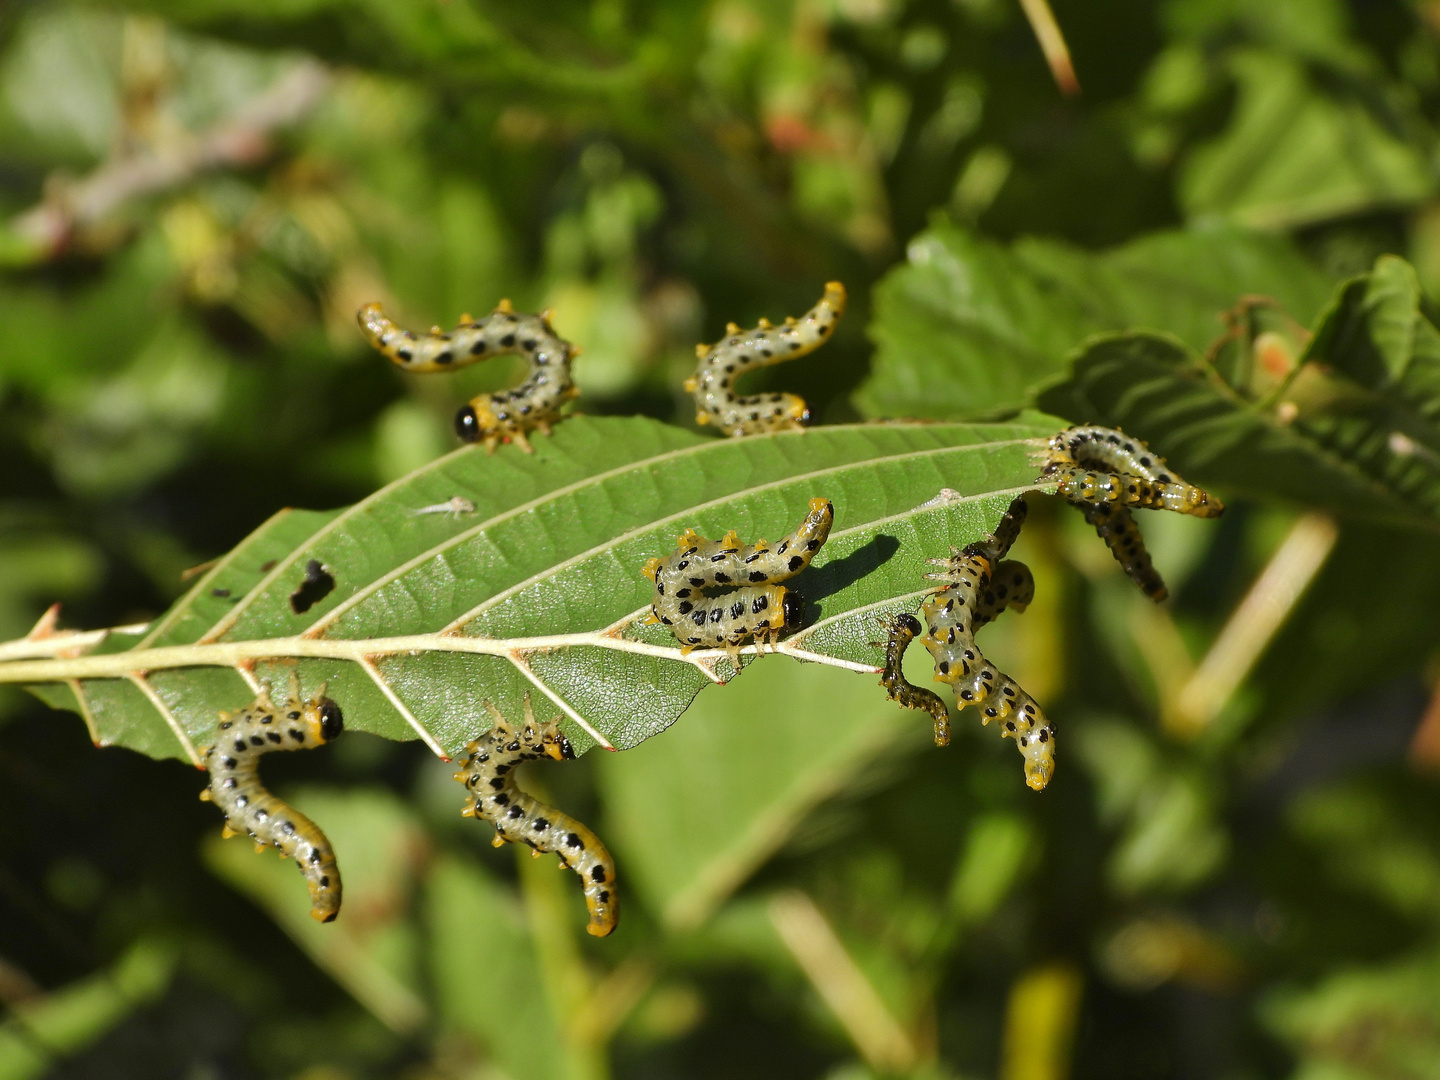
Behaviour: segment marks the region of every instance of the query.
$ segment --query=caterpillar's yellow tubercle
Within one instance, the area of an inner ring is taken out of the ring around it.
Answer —
[[[927,626],[921,640],[935,661],[936,679],[950,684],[961,708],[971,704],[981,711],[983,724],[1000,720],[1002,737],[1013,737],[1023,757],[1026,782],[1033,790],[1042,790],[1053,776],[1055,764],[1055,733],[1040,708],[1027,693],[983,656],[974,641],[975,632],[1009,607],[1022,612],[1034,596],[1034,577],[1024,563],[1003,559],[1018,536],[1028,511],[1023,497],[1014,500],[995,533],[943,560],[930,560],[944,568],[932,577],[947,583],[923,602],[920,612]],[[936,715],[936,741],[948,740],[948,723],[943,730],[935,709],[940,699],[908,683],[901,672],[904,650],[919,631],[918,621],[906,614],[892,620],[882,683],[891,697],[911,708],[924,708]]]
[[[490,702],[484,702],[495,723],[489,732],[466,746],[461,769],[453,777],[464,783],[472,795],[462,814],[490,821],[496,829],[495,847],[511,841],[528,844],[536,853],[552,852],[580,876],[589,913],[588,933],[607,937],[617,926],[619,914],[614,861],[596,835],[580,822],[526,794],[515,784],[514,771],[519,762],[547,757],[559,760],[574,758],[574,751],[554,720],[537,724],[528,695],[524,699],[524,723],[513,728]]]
[[[779,584],[803,570],[828,538],[835,514],[829,499],[811,498],[808,513],[797,529],[772,546],[762,539],[751,545],[743,545],[733,530],[717,541],[707,540],[691,529],[677,539],[678,551],[667,557],[649,559],[642,572],[655,583],[650,621],[671,626],[685,651],[701,646],[737,649],[749,638],[776,640],[783,631],[797,629],[804,605],[799,595]],[[705,590],[729,590],[710,595]]]
[[[1048,444],[1041,479],[1056,481],[1058,493],[1084,510],[1087,521],[1094,525],[1128,576],[1153,600],[1163,601],[1169,593],[1153,565],[1129,508],[1133,507],[1171,511],[1203,518],[1217,517],[1225,511],[1222,502],[1180,478],[1158,454],[1153,453],[1143,441],[1133,439],[1117,429],[1082,424],[1057,433]]]
[[[841,282],[828,282],[820,301],[801,318],[790,317],[778,328],[763,318],[754,329],[742,330],[733,322],[727,326],[726,337],[713,345],[697,344],[697,373],[683,385],[694,396],[697,408],[696,421],[700,424],[713,424],[731,436],[800,428],[810,419],[805,400],[789,392],[736,396],[733,383],[746,372],[804,356],[823,344],[844,312],[847,294]]]
[[[357,318],[368,341],[401,368],[416,372],[442,372],[501,355],[522,355],[530,365],[524,381],[514,390],[478,395],[458,411],[455,421],[457,434],[465,442],[483,441],[490,452],[501,441],[513,441],[529,453],[528,432],[549,433],[551,425],[559,420],[561,407],[579,394],[572,381],[570,363],[580,350],[558,336],[550,325],[548,312],[533,314],[516,313],[508,300],[502,300],[493,313],[475,321],[468,315],[448,334],[436,327],[420,336],[398,326],[385,316],[378,303],[367,304],[358,310]]]
[[[259,756],[272,751],[306,749],[331,741],[343,731],[343,717],[338,704],[324,696],[323,686],[309,701],[300,699],[298,681],[292,677],[291,691],[283,703],[275,704],[265,692],[254,703],[231,714],[221,714],[216,742],[205,750],[204,760],[211,779],[200,799],[213,802],[225,813],[225,837],[246,833],[255,841],[257,852],[272,845],[284,856],[293,856],[310,892],[312,917],[324,923],[335,920],[341,905],[342,887],[337,861],[329,841],[316,824],[268,791],[258,779]]]

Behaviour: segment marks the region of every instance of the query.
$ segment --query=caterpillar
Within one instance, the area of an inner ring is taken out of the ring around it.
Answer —
[[[1217,517],[1224,512],[1224,503],[1181,479],[1158,454],[1154,454],[1143,441],[1131,439],[1120,430],[1091,425],[1078,425],[1057,433],[1048,443],[1041,480],[1055,480],[1059,494],[1081,508],[1127,574],[1151,600],[1163,601],[1169,592],[1154,566],[1129,508],[1133,507],[1166,510],[1203,518]]]
[[[384,314],[379,303],[365,304],[356,315],[368,342],[403,369],[416,372],[443,372],[499,355],[522,355],[530,364],[525,380],[514,390],[478,395],[456,412],[455,429],[462,442],[483,442],[490,453],[500,441],[513,441],[527,453],[533,450],[526,435],[533,430],[546,435],[560,418],[560,408],[579,393],[572,383],[570,363],[581,351],[557,335],[549,323],[549,311],[533,314],[516,313],[508,299],[502,299],[492,314],[475,321],[467,313],[449,334],[434,326],[428,334],[418,335],[397,326]]]
[[[1023,498],[1015,498],[994,534],[953,553],[949,559],[930,560],[945,569],[929,577],[947,583],[923,602],[920,612],[927,626],[921,640],[935,661],[936,679],[950,684],[961,708],[971,704],[980,710],[985,726],[992,718],[1001,721],[1001,737],[1013,737],[1023,758],[1027,786],[1042,791],[1054,774],[1055,746],[1054,731],[1033,698],[983,656],[974,642],[974,633],[1009,607],[1022,612],[1034,597],[1034,577],[1024,563],[1003,559],[1019,534],[1029,509]],[[890,697],[911,708],[927,708],[936,718],[936,743],[943,746],[948,739],[948,723],[942,729],[936,707],[944,707],[937,696],[912,685],[901,674],[904,650],[919,633],[919,620],[903,614],[890,622],[882,684]]]
[[[601,937],[609,935],[617,926],[619,915],[614,862],[602,842],[582,823],[526,794],[516,786],[513,770],[520,762],[548,757],[558,760],[572,759],[576,755],[555,720],[537,724],[528,693],[524,700],[524,722],[516,731],[489,700],[483,704],[495,722],[489,732],[466,746],[461,770],[453,775],[470,790],[470,799],[461,815],[489,820],[495,827],[494,847],[513,841],[528,844],[537,858],[541,852],[555,852],[563,863],[580,875],[589,912],[588,933]]]
[[[298,677],[292,674],[288,697],[277,706],[264,691],[253,703],[233,713],[221,713],[217,741],[205,750],[204,759],[210,782],[199,798],[215,803],[225,815],[225,838],[245,832],[255,841],[257,853],[269,845],[279,849],[283,857],[293,855],[309,889],[312,917],[325,924],[335,919],[341,906],[342,884],[334,851],[320,827],[265,789],[258,777],[259,756],[275,750],[306,749],[333,741],[343,730],[343,716],[338,704],[325,696],[323,684],[311,699],[301,700]]]
[[[826,498],[811,498],[807,515],[796,530],[772,546],[762,538],[752,545],[742,545],[733,529],[718,541],[708,541],[690,528],[677,539],[677,552],[669,557],[649,559],[642,571],[655,585],[649,622],[670,625],[685,652],[700,646],[723,647],[733,652],[750,637],[774,641],[785,631],[797,629],[804,609],[801,596],[779,584],[803,570],[828,538],[834,519],[833,505]],[[731,589],[717,595],[706,595],[705,589]]]
[[[880,681],[890,699],[895,700],[904,707],[928,711],[934,720],[934,740],[937,747],[948,746],[950,739],[948,709],[943,700],[933,692],[910,683],[903,675],[903,656],[910,643],[923,632],[923,627],[913,614],[902,613],[889,620],[880,620],[887,633],[887,639],[885,643],[872,642],[871,647],[885,648],[885,661]]]
[[[755,329],[742,331],[734,322],[727,325],[725,338],[713,345],[700,344],[695,347],[699,362],[696,374],[686,381],[683,387],[695,397],[697,424],[713,424],[732,436],[801,428],[810,419],[805,400],[789,392],[736,396],[733,382],[748,371],[802,357],[822,345],[845,310],[846,292],[841,282],[828,282],[820,301],[798,320],[791,316],[778,328],[763,318]]]

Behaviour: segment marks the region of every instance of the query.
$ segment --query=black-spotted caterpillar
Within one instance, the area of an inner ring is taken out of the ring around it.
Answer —
[[[537,724],[528,695],[524,698],[524,721],[518,730],[510,726],[498,710],[488,701],[484,703],[495,723],[489,732],[466,746],[461,769],[453,777],[464,783],[472,795],[462,814],[491,821],[496,831],[494,846],[516,841],[529,845],[537,856],[542,852],[552,852],[580,876],[589,913],[588,933],[607,937],[616,927],[619,915],[614,862],[601,841],[582,823],[526,794],[515,784],[514,769],[520,762],[548,757],[558,760],[574,758],[574,752],[555,721]]]
[[[905,707],[930,712],[934,722],[934,742],[939,747],[948,746],[950,739],[948,709],[943,700],[933,692],[910,683],[903,675],[903,659],[905,651],[913,640],[922,634],[924,629],[914,614],[902,613],[889,620],[881,620],[888,634],[886,642],[871,642],[872,647],[885,648],[885,662],[880,681],[887,691],[889,697]]]
[[[356,316],[369,342],[401,368],[417,372],[443,372],[495,356],[522,355],[530,365],[525,380],[514,390],[478,395],[458,411],[455,421],[457,434],[465,442],[483,441],[489,452],[501,441],[513,441],[528,453],[532,449],[526,436],[533,430],[548,435],[551,425],[559,420],[561,406],[578,395],[571,378],[570,361],[580,352],[555,333],[549,322],[549,313],[531,314],[516,313],[508,300],[502,300],[493,313],[477,321],[466,314],[449,334],[434,326],[428,334],[418,335],[399,327],[383,314],[379,303],[366,304]]]
[[[213,802],[225,813],[224,837],[247,833],[255,842],[257,852],[273,845],[283,856],[293,856],[309,888],[312,917],[322,922],[334,921],[341,907],[342,886],[334,851],[319,826],[268,791],[258,779],[259,756],[272,751],[306,749],[334,740],[343,730],[343,716],[337,704],[325,696],[323,685],[310,700],[301,700],[298,679],[292,675],[289,696],[278,706],[264,692],[252,704],[231,714],[221,713],[217,741],[205,751],[204,759],[211,778],[200,799]]]
[[[1166,510],[1203,518],[1218,517],[1224,510],[1223,504],[1203,490],[1187,483],[1142,441],[1129,438],[1119,430],[1083,424],[1059,432],[1048,444],[1041,479],[1056,481],[1058,494],[1080,507],[1129,577],[1153,600],[1163,601],[1169,593],[1152,563],[1129,507]]]
[[[746,372],[804,356],[825,342],[845,308],[846,292],[841,282],[828,282],[820,301],[801,318],[788,317],[780,328],[762,318],[756,328],[742,331],[734,322],[727,325],[726,337],[714,345],[697,344],[696,351],[699,362],[696,374],[683,385],[694,396],[697,408],[696,421],[700,424],[714,424],[730,436],[736,436],[799,428],[809,421],[809,411],[803,399],[791,393],[761,394],[741,397],[734,394],[734,382]]]
[[[804,605],[800,597],[780,584],[803,570],[828,538],[835,514],[829,499],[811,498],[808,513],[797,529],[772,546],[762,539],[751,545],[743,545],[733,530],[717,541],[706,540],[690,528],[677,539],[678,552],[664,558],[650,558],[642,572],[655,583],[651,614],[646,621],[671,626],[685,652],[700,646],[737,649],[749,638],[775,641],[783,631],[798,629]],[[730,590],[707,596],[706,589]]]
[[[1002,737],[1013,737],[1023,757],[1027,786],[1042,791],[1054,774],[1055,736],[1042,711],[1029,695],[981,654],[973,639],[976,631],[1010,607],[1022,612],[1034,596],[1034,578],[1024,563],[1003,559],[1019,534],[1028,510],[1023,497],[1014,500],[994,534],[943,559],[931,561],[945,568],[931,577],[948,583],[924,601],[920,610],[927,626],[922,641],[936,664],[936,679],[950,684],[961,708],[971,704],[981,711],[984,725],[994,718],[1002,722]],[[948,722],[943,724],[938,709],[944,706],[936,696],[906,681],[902,673],[903,650],[920,631],[916,618],[903,613],[891,622],[882,682],[890,696],[908,707],[927,709],[936,719],[936,744],[948,742]]]

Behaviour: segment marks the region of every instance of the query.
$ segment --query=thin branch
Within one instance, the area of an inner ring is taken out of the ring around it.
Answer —
[[[1020,4],[1029,22],[1059,88],[1067,96],[1077,96],[1080,92],[1080,88],[1065,39],[1047,0],[1020,0]]]
[[[794,889],[775,896],[769,903],[769,918],[776,932],[813,987],[845,1029],[860,1054],[875,1071],[886,1074],[908,1074],[920,1063],[921,1055],[913,1038],[888,1010],[871,982],[867,979],[814,901],[804,893]]]
[[[63,249],[78,231],[97,225],[125,203],[181,186],[204,172],[251,165],[269,155],[272,133],[305,118],[323,98],[333,79],[328,69],[314,60],[305,60],[294,65],[254,99],[239,108],[232,116],[165,154],[152,152],[110,160],[74,184],[53,184],[44,201],[10,221],[11,231],[31,243],[43,259],[52,257]]]
[[[1194,738],[1207,729],[1264,652],[1330,554],[1338,536],[1338,528],[1332,517],[1313,511],[1298,518],[1255,582],[1233,613],[1188,681],[1181,687],[1165,717],[1165,726],[1173,735]]]

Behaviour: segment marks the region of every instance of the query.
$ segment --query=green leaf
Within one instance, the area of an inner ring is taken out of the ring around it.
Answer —
[[[430,869],[425,888],[427,924],[431,931],[430,968],[441,1017],[448,1027],[462,1030],[479,1039],[511,1076],[541,1079],[565,1075],[562,1031],[549,1005],[537,951],[525,913],[512,890],[503,887],[476,866],[445,855]],[[481,986],[505,988],[502,993],[479,993]]]
[[[890,272],[876,288],[876,315],[869,331],[877,346],[873,373],[857,394],[858,407],[869,416],[977,417],[1013,411],[1029,403],[1038,390],[1063,374],[1067,355],[1087,337],[1106,330],[1149,329],[1173,333],[1198,351],[1223,331],[1222,314],[1246,294],[1270,295],[1294,314],[1309,319],[1325,301],[1332,284],[1286,240],[1227,228],[1154,234],[1107,253],[1091,254],[1050,241],[1022,240],[1009,248],[950,225],[937,225],[911,242],[906,265]]]
[[[143,940],[132,946],[112,967],[86,979],[11,1006],[10,1014],[0,1028],[0,1080],[29,1080],[65,1070],[62,1059],[93,1044],[137,1010],[155,1002],[167,990],[177,961],[174,948],[156,941]]]
[[[490,457],[477,448],[464,448],[382,489],[356,506],[329,513],[282,511],[215,565],[171,610],[138,638],[112,633],[86,657],[0,662],[0,681],[31,683],[50,704],[82,711],[97,742],[124,745],[154,756],[197,756],[213,734],[217,709],[240,707],[254,696],[259,679],[282,685],[295,666],[308,692],[325,680],[352,728],[398,739],[421,737],[438,753],[453,753],[485,726],[483,700],[517,716],[526,692],[568,717],[580,750],[596,741],[626,749],[671,725],[701,688],[733,669],[717,649],[682,654],[668,628],[635,625],[648,610],[651,585],[640,572],[647,558],[673,550],[674,537],[690,525],[713,536],[733,528],[750,540],[793,530],[813,495],[834,500],[837,527],[813,565],[793,582],[808,606],[805,628],[780,643],[779,653],[860,671],[875,670],[874,616],[922,592],[924,559],[989,532],[1016,494],[1036,488],[1036,449],[1059,425],[1044,416],[1004,425],[843,425],[741,440],[711,440],[645,419],[568,419],[529,456],[509,447]],[[68,643],[63,637],[16,643],[0,657],[56,655]],[[294,608],[312,566],[321,585],[303,611]],[[463,514],[427,512],[459,496],[476,508]]]
[[[386,791],[302,791],[294,805],[313,819],[322,821],[344,871],[344,904],[361,918],[342,919],[326,925],[311,919],[304,881],[293,863],[266,851],[257,853],[244,835],[223,839],[214,833],[202,848],[205,860],[215,873],[256,902],[309,956],[379,1020],[401,1035],[416,1032],[427,1019],[427,1007],[420,992],[419,945],[415,924],[407,917],[421,850],[426,848],[425,836],[405,806]]]
[[[1334,973],[1309,990],[1291,989],[1270,995],[1262,1004],[1261,1019],[1295,1048],[1300,1060],[1296,1080],[1370,1080],[1381,1077],[1427,1077],[1435,1075],[1435,1062],[1440,1059],[1440,960],[1430,946],[1395,963]]]
[[[1193,482],[1221,484],[1228,489],[1264,497],[1278,497],[1375,520],[1434,528],[1440,524],[1440,477],[1421,453],[1400,456],[1387,448],[1391,429],[1373,412],[1349,417],[1325,410],[1284,424],[1276,410],[1247,401],[1179,341],[1153,334],[1119,334],[1094,338],[1073,357],[1071,379],[1043,392],[1038,400],[1045,409],[1079,422],[1116,426],[1146,441]]]
[[[684,724],[628,754],[602,756],[599,777],[607,811],[608,833],[638,891],[669,929],[686,930],[697,927],[783,845],[806,814],[822,800],[838,792],[899,743],[918,745],[930,741],[928,717],[895,707],[874,679],[858,680],[832,668],[808,666],[797,669],[769,657],[734,684],[697,700]]]
[[[1223,216],[1253,228],[1280,229],[1386,207],[1413,205],[1435,190],[1434,170],[1429,160],[1433,134],[1376,81],[1353,72],[1308,70],[1302,62],[1272,51],[1244,50],[1231,57],[1231,71],[1238,85],[1239,99],[1231,126],[1215,141],[1196,150],[1182,170],[1178,197],[1191,218]]]

